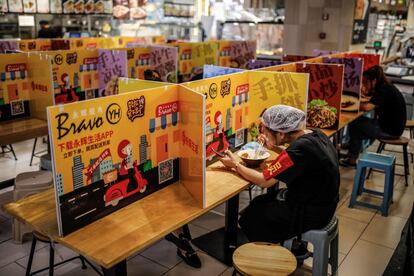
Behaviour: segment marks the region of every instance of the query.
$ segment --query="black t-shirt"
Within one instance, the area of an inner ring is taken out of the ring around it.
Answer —
[[[52,28],[43,28],[38,31],[38,38],[57,38],[57,32]]]
[[[376,107],[375,111],[378,118],[379,124],[382,131],[388,134],[395,136],[400,136],[403,132],[405,127],[406,119],[406,109],[405,102],[404,98],[401,93],[394,85],[388,83],[384,83],[376,86],[371,101]]]
[[[339,165],[336,150],[329,138],[318,130],[313,130],[313,132],[303,135],[291,143],[289,147],[279,155],[269,168],[263,171],[264,176],[268,179],[272,177],[285,183],[288,187],[287,202],[296,205],[298,204],[308,206],[330,206],[335,208],[339,198]]]

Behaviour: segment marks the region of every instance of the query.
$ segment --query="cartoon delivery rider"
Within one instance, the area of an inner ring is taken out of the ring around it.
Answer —
[[[63,88],[62,86],[64,92],[65,92],[70,89],[70,83],[68,74],[64,73],[63,75],[62,73],[61,80],[63,84]]]
[[[133,167],[132,156],[132,146],[129,140],[125,139],[119,143],[118,148],[118,153],[119,157],[123,159],[121,163],[120,172],[121,176],[127,173],[129,169]]]
[[[218,139],[219,145],[218,143],[217,150],[218,151],[222,151],[227,149],[229,145],[224,134],[224,130],[222,120],[222,115],[220,111],[215,112],[214,121],[216,125],[215,133],[214,134],[214,138]]]

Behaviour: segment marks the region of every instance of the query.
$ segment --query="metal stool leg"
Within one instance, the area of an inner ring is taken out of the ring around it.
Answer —
[[[408,165],[409,161],[408,160],[408,156],[407,145],[403,145],[403,149],[404,165],[405,182],[406,183],[405,186],[408,186],[408,181],[409,169]]]
[[[49,276],[53,276],[54,268],[54,249],[51,241],[50,246],[50,251],[49,268]]]
[[[85,258],[81,255],[79,255],[82,265],[81,267],[83,270],[87,269],[87,267],[85,262]]]
[[[30,274],[31,268],[33,260],[35,248],[36,248],[37,239],[33,234],[33,237],[30,252],[27,266],[26,270],[26,274],[24,275],[29,276]]]
[[[17,161],[17,158],[13,148],[12,144],[9,144],[10,150],[12,153],[14,157],[15,161]]]
[[[33,145],[31,157],[30,162],[30,166],[32,166],[32,164],[35,153],[36,146],[37,142],[37,138],[34,139],[34,143]]]

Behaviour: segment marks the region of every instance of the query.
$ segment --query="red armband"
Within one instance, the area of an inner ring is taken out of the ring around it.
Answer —
[[[263,172],[262,172],[266,180],[273,178],[295,164],[293,162],[286,151],[282,151],[279,155],[272,163],[268,168],[264,169]]]

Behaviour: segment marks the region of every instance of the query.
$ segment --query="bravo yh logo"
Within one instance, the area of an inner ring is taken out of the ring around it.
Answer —
[[[121,120],[122,116],[122,112],[121,108],[118,104],[114,103],[110,104],[112,105],[109,105],[106,111],[106,118],[109,123],[113,125],[118,123]]]

